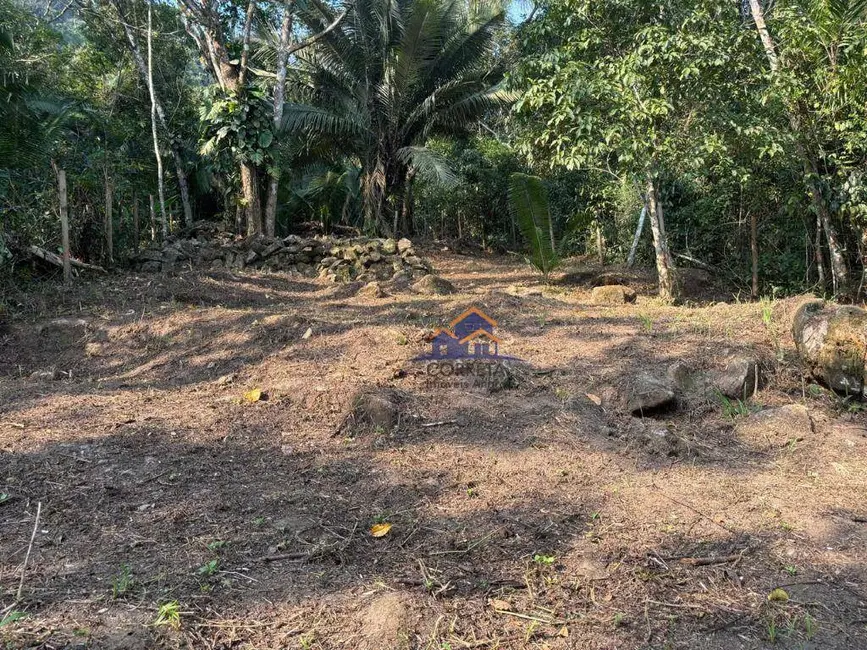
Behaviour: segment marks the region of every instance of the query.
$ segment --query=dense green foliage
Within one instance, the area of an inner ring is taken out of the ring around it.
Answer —
[[[277,235],[315,221],[326,231],[340,225],[371,232],[474,241],[491,250],[539,253],[525,238],[531,203],[516,211],[514,178],[541,177],[550,212],[551,257],[603,251],[607,262],[625,262],[642,207],[648,205],[650,229],[638,239],[639,263],[657,263],[663,293],[677,293],[676,266],[694,264],[712,269],[736,291],[797,291],[812,286],[851,296],[861,288],[867,254],[867,25],[863,0],[779,0],[753,15],[749,4],[720,0],[546,0],[521,24],[507,21],[508,6],[428,0],[363,0],[347,5],[310,0],[292,3],[266,1],[153,4],[154,93],[166,115],[157,123],[140,60],[146,57],[148,4],[141,0],[91,0],[66,9],[0,0],[0,213],[4,238],[58,249],[55,167],[67,170],[74,255],[90,261],[108,262],[106,213],[113,212],[112,235],[117,257],[161,232],[147,212],[158,185],[152,128],[157,128],[170,230],[182,228],[182,180],[187,179],[193,216],[256,235],[263,229],[259,203],[274,193]],[[282,52],[289,52],[284,93],[276,93]],[[137,241],[131,222],[136,209],[141,217]]]

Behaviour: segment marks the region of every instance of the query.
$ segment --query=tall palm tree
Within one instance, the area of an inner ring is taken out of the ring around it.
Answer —
[[[495,35],[505,19],[502,10],[469,10],[466,3],[450,0],[358,0],[346,20],[298,57],[299,72],[312,102],[287,104],[284,114],[284,128],[297,133],[330,140],[358,164],[366,231],[411,232],[411,184],[416,175],[450,183],[456,179],[444,161],[424,146],[429,136],[466,129],[487,113],[506,104],[511,99],[502,86],[504,63],[495,63]],[[333,21],[333,11],[316,0],[298,15],[313,33]]]

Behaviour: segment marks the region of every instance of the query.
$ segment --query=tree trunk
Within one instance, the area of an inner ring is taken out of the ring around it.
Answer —
[[[663,209],[658,194],[656,182],[652,175],[648,173],[647,182],[647,189],[648,210],[653,238],[659,282],[659,295],[665,300],[671,300],[677,298],[676,271],[669,249],[665,230]]]
[[[819,217],[828,242],[833,285],[835,294],[849,295],[849,272],[842,249],[831,219],[831,212],[824,195],[819,177],[819,168],[816,158],[810,151],[801,132],[797,109],[790,104],[787,108],[789,120],[795,139],[798,151],[803,163],[810,196]],[[771,71],[776,77],[780,68],[780,63],[776,52],[774,42],[765,23],[763,10],[759,0],[749,0],[751,12],[759,36],[765,50]]]
[[[113,191],[108,171],[107,167],[104,171],[105,189],[105,212],[104,227],[107,255],[108,263],[113,265]]]
[[[134,243],[134,250],[138,252],[140,245],[140,230],[139,209],[138,196],[134,194],[133,201],[133,221]]]
[[[247,223],[247,236],[251,237],[262,233],[262,214],[259,187],[259,180],[258,171],[256,167],[250,163],[245,163],[241,165],[241,180]]]
[[[751,12],[758,33],[766,53],[772,73],[777,73],[779,68],[779,63],[775,49],[774,43],[770,35],[765,22],[763,10],[758,0],[749,0]]]
[[[817,213],[816,220],[815,256],[817,267],[817,274],[818,282],[824,289],[826,286],[825,263],[822,248],[822,224],[821,219]]]
[[[753,300],[757,300],[759,296],[759,254],[757,237],[758,223],[757,213],[751,210],[750,217],[750,242],[752,269],[752,275],[751,296]]]
[[[64,282],[69,283],[71,280],[71,274],[69,232],[68,212],[67,189],[65,170],[57,170],[57,176],[61,230],[62,258]]]
[[[627,268],[631,268],[634,264],[638,246],[643,229],[645,220],[647,213],[647,202],[642,207],[639,217],[639,220],[627,260]]]
[[[152,242],[156,240],[156,221],[154,201],[154,197],[151,193],[149,196],[149,210],[150,220],[151,240]]]
[[[284,4],[284,10],[277,58],[273,105],[274,113],[274,129],[275,137],[280,130],[282,121],[285,98],[285,86],[287,73],[289,42],[291,37],[294,0],[287,0]],[[276,227],[276,217],[280,172],[279,165],[274,165],[274,169],[270,172],[265,217],[265,231],[268,236],[274,236]]]
[[[151,103],[151,117],[152,135],[157,167],[157,172],[158,192],[162,222],[162,233],[164,240],[167,235],[167,231],[165,207],[165,201],[162,160],[159,148],[159,144],[157,128],[157,121],[156,100],[154,91],[153,78],[152,33],[152,7],[149,2],[148,10],[147,52],[148,52],[147,68],[148,80],[147,78],[148,87]]]
[[[187,227],[192,227],[193,218],[190,200],[189,186],[183,164],[183,160],[180,150],[173,143],[163,108],[153,88],[152,77],[138,47],[134,32],[125,15],[118,0],[114,0],[114,5],[118,12],[126,37],[129,47],[143,83],[147,86],[160,124],[169,135],[170,144],[184,215],[184,222]]]
[[[814,174],[810,174],[811,196],[827,241],[828,247],[833,289],[835,294],[845,296],[849,294],[849,271],[836,230],[833,225],[829,209],[822,193],[822,189],[818,179]]]
[[[604,255],[603,238],[601,224],[597,217],[596,224],[596,242],[598,259],[600,266],[604,266],[604,262],[605,260]]]

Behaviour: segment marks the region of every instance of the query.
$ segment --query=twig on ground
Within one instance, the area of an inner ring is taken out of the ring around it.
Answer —
[[[749,549],[743,549],[740,553],[736,554],[716,557],[691,557],[677,558],[677,561],[682,564],[693,566],[704,566],[734,562],[740,560],[744,554]]]
[[[265,562],[286,561],[301,561],[309,558],[309,554],[306,552],[297,552],[293,553],[281,554],[260,557],[260,560]]]
[[[422,423],[420,426],[425,428],[443,426],[455,424],[458,422],[455,420],[450,420],[448,421],[442,421],[426,423]]]
[[[37,505],[37,510],[35,518],[34,525],[27,551],[22,567],[19,585],[16,596],[16,602],[20,602],[24,583],[26,570],[29,560],[37,531],[41,514],[41,500]]]
[[[497,613],[511,616],[519,618],[538,622],[550,625],[560,625],[565,624],[565,621],[555,619],[554,620],[508,611],[509,610],[493,609]]]

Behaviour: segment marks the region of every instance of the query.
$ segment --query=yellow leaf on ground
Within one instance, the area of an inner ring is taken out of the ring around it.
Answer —
[[[785,590],[780,588],[777,588],[770,592],[768,596],[769,601],[781,602],[785,602],[789,600],[789,596]]]
[[[259,389],[252,389],[244,393],[243,398],[248,402],[252,403],[260,401],[262,397],[262,391]]]
[[[382,537],[388,534],[393,524],[387,523],[380,523],[372,526],[370,530],[370,534],[374,537]]]
[[[302,339],[306,340],[310,338],[311,337],[313,332],[312,328],[308,328],[302,336]]]
[[[567,637],[569,636],[569,632],[568,627],[564,625],[558,632],[558,636],[561,637]]]

